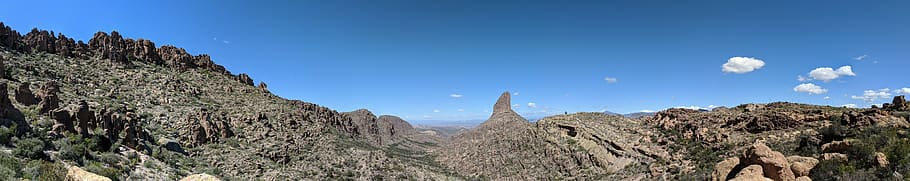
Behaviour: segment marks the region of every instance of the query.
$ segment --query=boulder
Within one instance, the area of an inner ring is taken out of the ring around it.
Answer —
[[[732,179],[729,181],[768,181],[772,180],[772,179],[764,177],[764,174],[763,167],[759,165],[751,165],[744,168]]]
[[[821,160],[835,160],[839,161],[844,162],[848,161],[848,157],[846,154],[838,153],[823,153],[821,156]]]
[[[821,148],[823,154],[824,153],[845,153],[848,149],[852,147],[853,141],[851,140],[845,140],[841,141],[831,141],[833,142],[823,144]]]
[[[732,170],[740,163],[740,159],[736,157],[732,157],[724,160],[716,164],[712,173],[712,181],[723,181],[730,177],[729,176]]]
[[[84,170],[79,167],[75,166],[69,166],[68,169],[65,179],[65,181],[112,181],[109,178],[92,173]]]
[[[765,176],[774,180],[782,180],[786,181],[795,180],[795,176],[787,159],[784,155],[779,152],[774,151],[761,142],[755,142],[746,153],[743,162],[748,165],[760,165],[765,173]]]
[[[26,106],[29,106],[34,105],[38,103],[35,96],[32,92],[30,88],[30,83],[26,82],[24,82],[16,89],[15,98],[17,101]]]
[[[186,121],[180,122],[184,124],[178,126],[179,133],[181,141],[190,146],[196,146],[208,143],[216,142],[224,138],[232,137],[234,134],[228,120],[227,115],[210,112],[205,109],[200,109],[195,116],[188,117]]]
[[[258,86],[258,88],[262,89],[267,91],[268,89],[268,88],[267,84],[261,81]]]
[[[795,156],[789,156],[791,157],[787,157],[787,159],[790,163],[791,165],[791,169],[795,175],[797,177],[808,176],[810,173],[811,169],[815,167],[818,163],[819,162],[817,159],[809,157]]]
[[[171,151],[185,155],[187,155],[186,151],[184,150],[178,141],[170,139],[165,138],[162,138],[158,139],[158,144],[162,146],[164,148],[170,151]]]
[[[876,152],[875,155],[875,161],[878,167],[886,168],[890,163],[889,162],[887,157],[884,153],[880,152]]]

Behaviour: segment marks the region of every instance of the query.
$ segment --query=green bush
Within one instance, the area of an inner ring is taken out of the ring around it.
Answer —
[[[66,138],[55,142],[61,159],[75,161],[81,163],[83,159],[88,152],[85,147],[85,146],[81,140],[81,136],[75,135],[71,135]]]
[[[15,135],[14,130],[6,127],[0,127],[0,145],[7,145],[7,146],[11,145],[12,141],[12,139]]]
[[[23,170],[23,178],[31,180],[64,180],[67,170],[62,164],[59,164],[42,160],[33,160],[28,163]]]
[[[13,151],[13,154],[19,156],[32,159],[42,159],[46,157],[43,151],[45,146],[44,142],[37,138],[28,138],[24,139],[17,140],[16,147]]]
[[[86,171],[94,173],[103,176],[107,177],[115,181],[119,180],[122,174],[119,169],[107,167],[102,163],[93,161],[88,161],[84,168]]]
[[[12,180],[7,178],[14,178],[19,177],[16,175],[20,175],[15,171],[17,171],[21,170],[21,162],[17,159],[6,153],[0,152],[0,180]]]

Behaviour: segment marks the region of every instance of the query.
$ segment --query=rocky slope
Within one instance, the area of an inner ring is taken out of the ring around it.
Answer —
[[[184,49],[168,45],[158,47],[150,40],[125,38],[117,32],[99,32],[87,43],[76,41],[61,34],[34,29],[24,36],[0,23],[0,59],[4,69],[2,83],[8,96],[0,97],[3,129],[14,133],[2,148],[14,151],[24,149],[29,140],[45,146],[36,148],[34,159],[14,154],[18,161],[79,166],[117,180],[130,179],[170,180],[196,173],[207,173],[227,179],[335,178],[339,179],[400,178],[433,179],[457,178],[440,167],[424,150],[438,141],[418,134],[410,124],[394,116],[375,116],[362,109],[349,114],[301,101],[283,99],[270,93],[263,82],[254,88],[252,79],[247,74],[233,74],[214,62],[208,55],[190,55]],[[31,178],[17,171],[16,177]]]
[[[249,75],[232,73],[206,55],[190,55],[184,49],[169,45],[157,46],[150,40],[126,38],[117,32],[98,32],[87,44],[50,31],[34,29],[24,36],[0,23],[0,88],[0,125],[0,179],[59,180],[81,178],[124,180],[174,180],[195,178],[234,180],[536,180],[562,179],[574,180],[902,180],[910,171],[910,105],[903,96],[896,96],[892,102],[868,109],[844,108],[780,102],[704,110],[670,109],[635,118],[599,113],[577,113],[547,117],[531,123],[510,108],[510,93],[504,92],[494,105],[491,117],[476,128],[453,130],[451,137],[424,128],[420,131],[396,116],[376,115],[367,110],[343,112],[299,100],[289,100],[273,95],[263,81],[256,86]]]

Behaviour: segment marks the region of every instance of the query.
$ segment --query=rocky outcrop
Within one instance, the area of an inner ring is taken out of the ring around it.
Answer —
[[[244,73],[241,73],[235,77],[235,80],[239,81],[244,84],[252,86],[255,85],[251,77],[250,79],[250,76]]]
[[[58,108],[50,112],[51,117],[55,120],[55,124],[52,127],[51,132],[57,135],[63,135],[65,132],[76,133],[76,131],[72,115],[68,109],[64,108]]]
[[[164,64],[177,70],[206,69],[221,74],[235,77],[239,82],[253,86],[252,80],[247,74],[234,76],[223,66],[215,63],[208,54],[191,55],[182,48],[166,45],[159,48],[150,40],[124,38],[118,31],[106,32],[96,32],[87,44],[81,41],[77,41],[62,34],[54,36],[54,32],[34,28],[24,36],[0,22],[0,46],[8,47],[13,50],[41,52],[61,55],[67,57],[87,57],[94,56],[119,65],[129,66],[134,61],[142,61],[157,64]]]
[[[50,53],[56,53],[57,49],[55,45],[56,41],[56,37],[54,37],[53,33],[45,30],[38,30],[36,27],[23,37],[23,41],[27,47],[28,47],[33,51],[45,52]]]
[[[109,60],[113,63],[124,65],[126,65],[130,63],[127,58],[126,46],[122,37],[117,31],[112,31],[109,36],[106,32],[97,32],[89,42],[88,44],[89,48],[93,49],[100,58]]]
[[[398,117],[394,116],[385,115],[377,117],[368,110],[364,109],[359,109],[354,111],[341,113],[351,121],[350,125],[353,125],[354,132],[349,134],[365,138],[377,144],[384,145],[394,143],[403,140],[404,137],[416,133],[416,131],[410,124]]]
[[[15,97],[16,100],[20,103],[26,106],[29,106],[34,105],[38,103],[35,96],[32,92],[30,88],[30,83],[26,82],[20,84],[16,90]]]
[[[158,53],[155,43],[149,40],[143,39],[134,40],[132,39],[127,39],[124,44],[129,57],[140,60],[156,64],[163,64],[162,60]]]
[[[84,170],[76,166],[69,166],[68,169],[67,173],[65,177],[65,181],[112,181],[109,178],[92,173]]]
[[[78,133],[86,136],[90,134],[89,131],[94,129],[94,125],[89,125],[94,123],[94,114],[89,110],[89,106],[87,102],[82,99],[79,103],[74,116],[77,121]]]
[[[186,145],[193,146],[197,146],[209,143],[217,142],[222,139],[232,137],[234,134],[228,119],[226,115],[215,112],[211,112],[205,109],[200,109],[196,114],[196,116],[189,117],[184,123],[185,124],[178,127],[180,137]]]
[[[894,97],[891,103],[884,103],[882,106],[883,109],[892,110],[910,110],[910,103],[907,102],[904,95],[900,95]]]
[[[40,100],[39,104],[39,112],[43,114],[55,109],[59,108],[59,99],[57,95],[59,88],[56,82],[52,80],[45,83],[40,89],[38,96]]]
[[[8,47],[13,50],[23,50],[24,46],[21,39],[21,35],[19,33],[8,26],[7,26],[2,22],[0,22],[0,46]]]
[[[25,119],[24,115],[17,109],[13,106],[12,102],[8,96],[7,87],[7,82],[0,82],[0,126],[5,126],[10,128],[15,125],[17,135],[21,135],[31,130],[30,125]]]
[[[796,156],[785,157],[779,152],[774,151],[758,140],[740,157],[729,158],[717,164],[712,175],[712,180],[725,180],[729,179],[736,180],[761,180],[790,181],[800,179],[807,179],[810,172],[819,162],[816,158]],[[730,159],[739,159],[738,164],[730,170],[730,165],[737,162]]]

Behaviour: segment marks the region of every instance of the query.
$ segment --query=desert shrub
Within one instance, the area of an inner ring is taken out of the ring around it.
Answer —
[[[114,168],[106,167],[103,163],[92,161],[87,161],[87,162],[84,167],[85,170],[99,175],[107,177],[113,180],[120,180],[118,179],[122,176],[121,170]]]
[[[16,147],[13,151],[13,154],[19,156],[32,159],[42,159],[46,157],[43,151],[45,146],[44,142],[37,138],[28,138],[24,139],[17,140]]]
[[[858,140],[845,152],[849,158],[847,162],[833,161],[821,161],[812,171],[811,176],[813,180],[888,180],[899,179],[897,175],[906,175],[910,174],[910,136],[903,132],[899,128],[879,127],[870,127],[857,132],[856,136],[849,138]],[[876,163],[875,152],[880,152],[885,154],[890,162],[887,166],[881,167]]]
[[[13,180],[9,178],[14,178],[18,177],[19,173],[15,172],[21,170],[21,162],[17,159],[6,153],[0,152],[0,180]]]
[[[15,135],[14,130],[6,127],[0,126],[0,145],[7,145],[7,146],[11,145],[12,141],[12,139]]]
[[[63,139],[54,142],[55,143],[61,159],[75,161],[81,163],[83,159],[88,152],[80,136],[76,135],[70,135]]]
[[[31,160],[23,169],[23,178],[31,180],[64,180],[67,170],[63,165],[55,163],[42,160]]]

